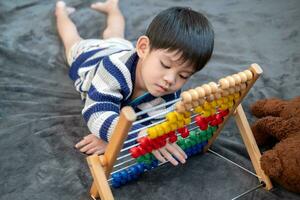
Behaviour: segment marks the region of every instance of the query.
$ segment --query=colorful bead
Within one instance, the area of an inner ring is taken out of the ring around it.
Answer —
[[[177,116],[175,112],[168,112],[170,113],[166,114],[166,117],[167,121],[171,122],[172,123],[177,121]]]
[[[141,155],[138,148],[136,147],[134,147],[129,150],[132,157],[135,158],[139,157]]]
[[[184,118],[184,125],[189,125],[191,122],[191,118]]]
[[[153,139],[159,136],[158,135],[156,128],[154,127],[156,126],[152,127],[151,127],[147,129],[147,133],[149,137],[149,138]]]
[[[198,114],[202,113],[203,111],[203,107],[201,106],[197,106],[199,107],[194,108],[194,111]]]
[[[165,133],[167,133],[171,131],[171,126],[170,128],[169,122],[163,122],[161,125],[161,126]]]

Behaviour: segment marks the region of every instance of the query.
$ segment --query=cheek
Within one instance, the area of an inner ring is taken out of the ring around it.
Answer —
[[[177,79],[174,89],[176,91],[182,88],[183,86],[187,81],[188,80],[183,79],[179,79],[178,81]]]

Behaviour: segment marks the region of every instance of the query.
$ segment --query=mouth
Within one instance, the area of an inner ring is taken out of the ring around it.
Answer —
[[[168,88],[158,85],[156,85],[159,89],[160,92],[167,92],[168,90]]]

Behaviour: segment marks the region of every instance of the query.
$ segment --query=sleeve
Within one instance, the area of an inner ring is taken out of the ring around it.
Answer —
[[[85,104],[84,108],[82,112],[84,118],[90,131],[98,137],[108,142],[119,118],[122,100],[129,98],[132,92],[132,87],[133,89],[130,72],[127,67],[117,59],[112,56],[108,57],[104,57],[100,63],[91,82],[91,86],[87,93]],[[134,129],[141,128],[140,124],[132,127],[132,131]],[[137,133],[130,135],[129,139],[137,136]]]

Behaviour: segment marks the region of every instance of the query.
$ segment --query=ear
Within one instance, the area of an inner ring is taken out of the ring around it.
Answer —
[[[150,50],[150,41],[148,37],[144,35],[139,37],[137,42],[136,45],[136,50],[139,57],[140,58],[142,59],[146,57]]]

